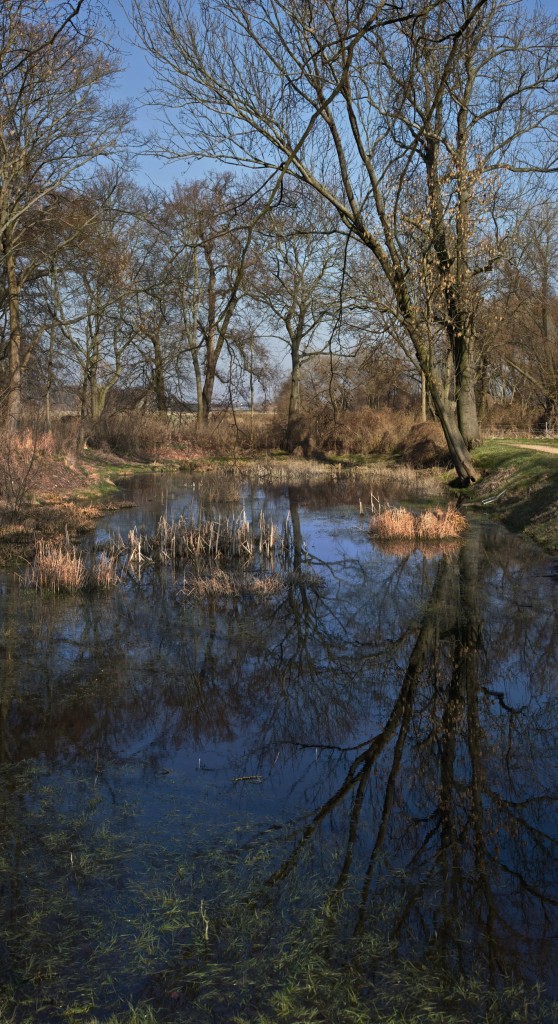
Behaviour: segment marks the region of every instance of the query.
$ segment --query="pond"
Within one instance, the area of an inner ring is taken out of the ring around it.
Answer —
[[[473,522],[463,541],[441,547],[377,546],[357,505],[368,485],[340,480],[307,487],[269,486],[232,477],[174,475],[130,480],[126,493],[135,505],[102,520],[86,546],[181,513],[223,517],[241,510],[256,524],[262,510],[278,524],[289,522],[293,544],[281,591],[260,597],[250,592],[196,596],[184,592],[182,573],[145,564],[109,592],[51,596],[24,589],[8,574],[0,580],[0,1021],[56,1023],[70,1021],[361,1022],[552,1020],[557,989],[558,632],[556,567],[540,550],[493,524]]]

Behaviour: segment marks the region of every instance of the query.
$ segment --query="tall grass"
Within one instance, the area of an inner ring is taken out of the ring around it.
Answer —
[[[53,592],[75,592],[84,588],[87,581],[87,570],[83,559],[75,548],[49,541],[38,540],[36,544],[34,563],[28,568],[23,579],[23,583],[38,590],[45,590]]]
[[[108,589],[119,582],[118,567],[115,558],[104,552],[88,566],[81,553],[72,545],[67,542],[59,543],[39,539],[36,543],[34,560],[20,579],[23,585],[42,591],[73,593],[87,589]]]
[[[281,531],[261,510],[256,528],[248,520],[243,509],[238,515],[210,519],[181,516],[171,522],[164,515],[160,518],[154,533],[149,535],[134,528],[128,535],[127,541],[118,537],[110,549],[111,556],[125,559],[129,566],[137,567],[149,563],[170,565],[176,567],[188,562],[202,562],[214,565],[222,562],[248,564],[258,556],[260,563],[271,562],[277,554],[288,558],[292,545],[292,533],[287,519]]]
[[[385,539],[433,541],[456,538],[462,535],[467,527],[467,521],[454,505],[450,505],[445,509],[437,508],[419,513],[415,513],[405,508],[394,508],[390,507],[382,511],[375,512],[372,516],[370,527],[372,533],[379,538]]]

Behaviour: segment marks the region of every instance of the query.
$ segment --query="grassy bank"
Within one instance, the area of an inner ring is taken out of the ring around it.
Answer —
[[[525,439],[518,438],[513,441],[490,440],[474,451],[474,462],[486,474],[467,494],[466,504],[477,510],[496,515],[507,527],[516,532],[523,532],[552,553],[558,553],[558,441]]]
[[[118,479],[136,472],[145,472],[145,465],[126,461],[105,453],[86,452],[79,458],[44,454],[36,463],[33,474],[19,482],[18,486],[4,494],[0,506],[0,564],[7,564],[32,557],[37,539],[57,540],[68,535],[73,539],[92,528],[98,518],[107,512],[122,506],[123,502],[118,497]]]

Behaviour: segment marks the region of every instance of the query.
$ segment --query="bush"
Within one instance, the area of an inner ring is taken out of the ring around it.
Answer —
[[[449,460],[448,450],[443,431],[439,423],[432,421],[429,421],[413,425],[399,445],[397,451],[403,461],[417,468],[428,468],[448,464]]]
[[[104,416],[91,426],[88,436],[88,441],[90,445],[123,457],[152,459],[181,456],[191,458],[206,454],[232,454],[237,451],[252,451],[278,447],[281,437],[276,420],[268,414],[258,413],[252,418],[249,413],[216,412],[211,415],[208,423],[200,426],[193,414],[172,414],[131,410]]]
[[[291,448],[301,448],[303,454],[307,456],[316,451],[331,451],[339,454],[390,455],[394,453],[413,423],[413,418],[410,414],[402,412],[395,413],[392,409],[371,409],[367,407],[341,412],[335,420],[331,408],[325,407],[318,410],[296,417],[290,436]]]
[[[39,473],[42,461],[53,453],[53,439],[51,433],[41,433],[29,428],[19,432],[8,432],[4,435],[0,451],[0,497],[5,501],[10,512],[16,514],[28,496]]]
[[[518,402],[509,402],[503,403],[492,400],[482,416],[481,422],[483,434],[502,433],[514,433],[522,435],[533,433],[540,424],[537,410],[532,408],[527,409]]]

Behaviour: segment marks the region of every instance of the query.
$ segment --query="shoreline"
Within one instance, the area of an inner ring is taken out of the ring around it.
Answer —
[[[222,472],[256,477],[262,481],[300,483],[329,478],[377,476],[424,486],[425,496],[433,500],[442,493],[449,502],[457,494],[444,469],[417,469],[384,460],[339,458],[303,459],[278,453],[246,457],[176,457],[160,461],[124,460],[110,453],[88,451],[81,459],[44,465],[41,483],[28,498],[11,511],[5,508],[0,511],[0,565],[7,566],[31,560],[38,539],[61,540],[68,535],[72,542],[95,527],[96,520],[110,512],[133,504],[118,497],[119,481],[136,475],[182,472],[194,474]],[[490,441],[475,451],[475,458],[485,475],[470,490],[458,492],[462,509],[496,518],[513,532],[530,537],[550,555],[558,554],[558,452],[550,453],[541,447]]]

